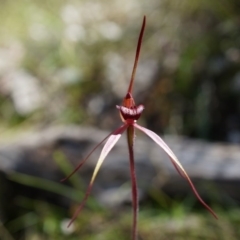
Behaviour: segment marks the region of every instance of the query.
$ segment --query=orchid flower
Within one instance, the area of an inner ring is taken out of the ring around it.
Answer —
[[[127,93],[125,97],[121,106],[116,106],[119,111],[121,119],[123,123],[120,127],[112,132],[107,136],[98,144],[94,147],[92,151],[86,156],[69,176],[62,180],[63,181],[67,179],[73,175],[77,170],[79,170],[86,161],[90,156],[102,143],[106,141],[96,165],[85,196],[80,205],[75,212],[69,224],[70,225],[75,220],[82,209],[84,205],[87,200],[92,188],[95,179],[100,168],[108,154],[120,138],[124,131],[127,131],[127,138],[129,154],[132,195],[133,219],[132,236],[132,240],[137,240],[137,230],[138,208],[138,199],[137,184],[135,168],[134,157],[134,143],[135,129],[139,130],[147,135],[158,145],[162,148],[169,157],[173,165],[181,176],[186,179],[190,186],[193,192],[197,198],[208,211],[217,219],[217,216],[214,212],[201,198],[188,175],[179,161],[175,155],[165,142],[158,135],[152,131],[137,124],[137,121],[140,117],[144,109],[144,105],[135,105],[135,103],[132,94],[134,79],[137,67],[141,46],[144,31],[146,22],[146,17],[144,16],[142,25],[138,41],[136,52],[135,60],[132,73],[130,82]]]

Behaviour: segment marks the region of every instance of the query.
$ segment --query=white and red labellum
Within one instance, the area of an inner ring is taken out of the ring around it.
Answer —
[[[116,106],[119,110],[123,119],[126,120],[133,120],[137,121],[140,118],[142,111],[143,113],[144,107],[143,105],[138,105],[140,106],[135,106],[130,108],[122,106]]]

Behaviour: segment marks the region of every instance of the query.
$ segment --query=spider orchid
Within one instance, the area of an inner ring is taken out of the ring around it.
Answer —
[[[195,188],[191,180],[179,161],[175,155],[165,142],[156,134],[152,131],[137,124],[137,121],[140,117],[144,109],[144,105],[136,105],[132,96],[133,84],[139,58],[142,40],[146,22],[146,17],[144,16],[142,25],[138,41],[136,52],[135,60],[132,73],[130,82],[127,93],[123,101],[122,106],[116,106],[120,113],[120,115],[123,125],[117,129],[112,132],[107,136],[97,145],[93,149],[80,163],[70,175],[61,181],[64,181],[73,175],[76,171],[82,167],[82,166],[94,151],[105,141],[106,142],[102,150],[91,179],[85,196],[80,205],[75,212],[69,224],[70,225],[77,217],[84,205],[91,191],[94,181],[101,166],[106,157],[111,150],[120,138],[124,131],[127,130],[127,137],[129,154],[130,164],[130,170],[132,189],[132,197],[133,217],[132,240],[137,240],[137,230],[138,208],[138,200],[137,183],[135,170],[134,155],[134,142],[135,128],[141,131],[150,137],[157,144],[164,150],[169,157],[173,165],[181,176],[187,180],[192,190],[197,198],[208,211],[217,219],[217,216],[214,212],[202,199]]]

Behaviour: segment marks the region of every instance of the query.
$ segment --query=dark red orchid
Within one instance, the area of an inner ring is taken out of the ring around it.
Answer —
[[[137,124],[137,121],[140,117],[144,109],[143,105],[136,106],[132,95],[133,84],[135,75],[140,52],[141,44],[145,27],[146,19],[144,15],[141,31],[139,36],[135,59],[131,78],[128,90],[126,95],[123,101],[122,106],[116,106],[120,113],[120,116],[124,124],[111,133],[100,142],[86,157],[75,169],[67,178],[63,179],[63,181],[67,179],[73,175],[86,161],[93,152],[105,141],[106,142],[102,150],[94,171],[85,196],[81,204],[78,208],[70,221],[69,225],[74,221],[80,212],[90,193],[95,179],[98,172],[104,160],[108,154],[120,138],[122,134],[126,129],[127,133],[127,137],[129,154],[130,164],[130,169],[132,185],[132,195],[133,217],[132,240],[136,240],[137,238],[138,201],[137,184],[135,171],[134,154],[134,142],[135,128],[141,131],[150,137],[154,141],[166,152],[170,159],[172,163],[180,175],[187,180],[191,188],[198,199],[209,212],[217,219],[217,216],[214,212],[202,199],[198,193],[188,175],[175,155],[165,142],[156,134],[152,131],[141,126]]]

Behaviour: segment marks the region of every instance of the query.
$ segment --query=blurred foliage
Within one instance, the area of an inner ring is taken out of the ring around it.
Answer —
[[[75,174],[69,180],[69,186],[62,183],[20,173],[12,173],[8,175],[8,179],[18,184],[18,187],[23,186],[31,187],[28,190],[37,189],[41,190],[43,195],[41,199],[28,197],[20,193],[14,197],[14,207],[12,204],[9,209],[14,212],[15,217],[4,223],[4,226],[0,221],[0,239],[7,240],[39,240],[66,239],[73,240],[78,239],[95,240],[130,239],[131,233],[132,215],[131,206],[126,204],[116,208],[104,208],[95,200],[90,196],[85,206],[73,224],[68,229],[67,226],[71,217],[77,208],[79,203],[84,196],[84,188],[83,180],[79,175]],[[218,240],[239,239],[240,235],[239,227],[240,219],[240,211],[237,203],[232,199],[226,198],[223,205],[219,206],[216,202],[220,203],[218,194],[215,194],[214,186],[212,186],[209,197],[210,204],[214,209],[218,215],[219,219],[215,219],[209,214],[192,194],[188,196],[171,198],[158,188],[154,188],[148,189],[148,198],[142,201],[140,205],[139,220],[139,239],[145,239],[152,240],[159,239],[174,240],[184,239],[194,240],[207,239]],[[54,158],[59,168],[66,176],[74,169],[65,157],[61,151],[54,152]],[[69,208],[59,205],[60,201],[57,203],[45,199],[47,194],[43,192],[48,192],[57,194],[58,198],[64,197],[69,200]]]
[[[30,240],[35,239],[41,240],[60,239],[68,239],[73,240],[77,239],[96,240],[129,239],[131,234],[131,226],[132,216],[130,206],[123,206],[119,209],[115,209],[109,210],[97,207],[98,205],[93,199],[89,199],[85,207],[70,228],[66,228],[70,218],[77,206],[74,202],[69,212],[64,208],[42,200],[27,198],[23,196],[19,196],[16,200],[16,205],[24,210],[18,217],[8,222],[4,225],[0,225],[0,238],[5,240],[22,239]],[[184,239],[194,240],[207,239],[218,240],[239,239],[240,235],[239,227],[240,219],[240,212],[237,204],[232,201],[225,202],[225,206],[214,206],[214,198],[211,203],[218,214],[219,220],[214,219],[193,196],[182,199],[173,199],[157,189],[151,189],[148,200],[143,202],[140,207],[141,209],[139,219],[139,239],[146,239],[150,240],[159,239],[175,240]],[[10,179],[22,184],[55,192],[59,194],[75,200],[83,198],[82,193],[75,188],[66,187],[59,183],[42,181],[34,176],[25,176],[22,174],[11,174]]]
[[[32,224],[31,228],[25,225],[26,235],[26,239],[37,239],[41,240],[56,239],[66,239],[66,237],[71,240],[78,239],[94,240],[103,239],[107,240],[118,239],[129,239],[131,232],[131,211],[127,210],[112,214],[94,211],[84,210],[75,223],[73,229],[68,232],[61,218],[61,212],[52,206],[41,203],[37,203],[36,216],[32,213],[22,217],[21,224],[24,222],[31,222]],[[189,213],[187,215],[183,213],[185,209],[182,205],[175,208],[175,212],[171,213],[160,208],[149,208],[141,209],[139,224],[139,239],[147,239],[151,240],[158,239],[170,239],[174,240],[185,239],[191,240],[200,239],[224,240],[233,239],[239,239],[240,234],[238,226],[240,221],[238,209],[231,209],[227,215],[225,213],[220,215],[221,221],[217,221],[212,219],[208,219],[205,215]]]
[[[181,110],[184,115],[183,119],[184,125],[183,131],[188,135],[213,140],[223,140],[227,141],[238,142],[237,134],[239,134],[240,127],[239,123],[239,91],[238,87],[239,77],[240,56],[239,11],[239,1],[211,1],[206,4],[195,6],[185,19],[185,28],[192,30],[185,32],[186,36],[184,44],[185,46],[181,56],[180,64],[175,76],[175,90],[181,102]]]

